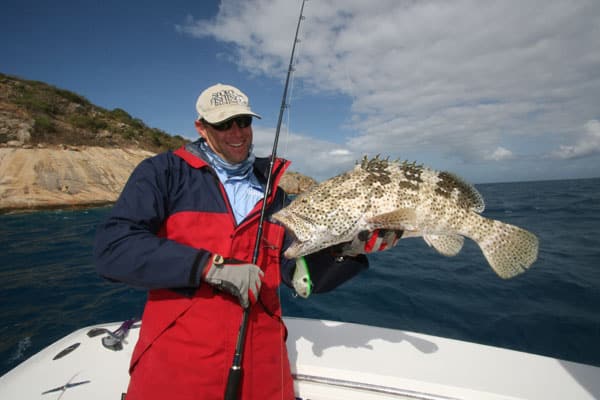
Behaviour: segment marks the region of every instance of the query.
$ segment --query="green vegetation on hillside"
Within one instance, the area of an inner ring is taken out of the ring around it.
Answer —
[[[119,146],[128,147],[133,146],[156,152],[177,148],[188,141],[180,136],[173,136],[159,129],[148,127],[139,119],[133,117],[120,108],[109,110],[96,106],[78,94],[37,81],[26,80],[0,73],[0,118],[11,119],[11,125],[6,122],[5,126],[13,126],[20,120],[31,126],[29,143],[80,145],[111,147]],[[0,143],[11,140],[10,128],[4,128],[4,133],[0,133]]]

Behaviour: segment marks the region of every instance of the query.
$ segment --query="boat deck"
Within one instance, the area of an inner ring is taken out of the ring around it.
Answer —
[[[284,318],[289,332],[287,343],[297,398],[301,400],[355,400],[408,399],[444,400],[555,399],[600,399],[600,368],[536,355],[411,332],[348,323],[298,318]],[[102,335],[90,338],[86,334],[90,329],[100,327],[115,331],[121,324],[113,323],[79,329],[47,347],[0,378],[0,400],[69,399],[101,400],[120,399],[127,387],[129,359],[139,332],[139,323],[129,332],[120,351],[107,350],[102,344]],[[79,342],[73,351],[59,359],[52,360],[59,352]],[[66,388],[48,392],[64,385]]]

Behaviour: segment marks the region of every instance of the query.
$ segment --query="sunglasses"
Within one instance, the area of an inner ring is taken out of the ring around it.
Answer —
[[[252,124],[252,116],[244,115],[245,116],[240,116],[232,118],[217,124],[208,123],[207,121],[203,120],[204,124],[205,123],[214,129],[218,131],[226,131],[232,128],[234,121],[240,129],[248,127]]]

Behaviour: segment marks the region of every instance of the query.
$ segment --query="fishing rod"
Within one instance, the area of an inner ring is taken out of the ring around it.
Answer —
[[[274,164],[276,157],[281,125],[286,104],[290,76],[293,69],[293,63],[296,45],[299,42],[298,35],[301,22],[304,18],[303,13],[304,5],[306,0],[303,0],[297,25],[288,68],[281,104],[272,150],[264,196],[259,221],[252,261],[253,264],[256,264],[259,254],[268,197],[270,196],[272,189],[272,179]],[[250,305],[244,309],[238,335],[232,364],[229,373],[224,398],[226,400],[234,400],[238,398],[240,385],[243,373],[242,366],[242,362],[244,347],[250,312]]]

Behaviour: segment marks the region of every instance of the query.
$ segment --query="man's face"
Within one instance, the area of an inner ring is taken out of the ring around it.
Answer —
[[[230,163],[235,164],[242,162],[248,157],[253,138],[252,126],[249,124],[241,129],[237,122],[233,122],[229,128],[224,130],[218,130],[212,125],[204,121],[195,121],[196,128],[200,135],[205,138],[210,148],[224,160]]]

